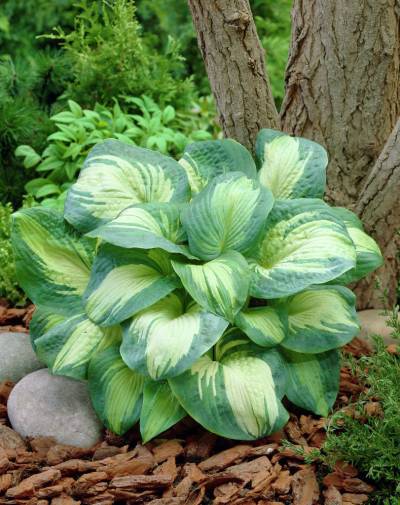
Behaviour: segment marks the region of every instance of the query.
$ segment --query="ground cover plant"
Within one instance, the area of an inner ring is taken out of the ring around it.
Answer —
[[[372,503],[382,503],[388,505],[399,503],[400,495],[400,469],[399,465],[400,451],[399,442],[400,434],[399,411],[400,395],[398,385],[400,373],[400,362],[398,352],[388,352],[382,338],[375,337],[375,351],[372,355],[363,357],[357,360],[351,360],[350,365],[360,382],[365,385],[365,390],[353,405],[338,411],[333,415],[328,426],[326,441],[323,448],[322,459],[329,465],[333,466],[336,462],[341,460],[348,461],[361,471],[374,485],[376,490]],[[393,321],[396,327],[397,338],[399,336],[399,325],[396,312]]]
[[[31,326],[32,343],[39,357],[54,373],[88,380],[93,404],[102,421],[115,433],[124,433],[139,420],[143,440],[149,440],[188,414],[208,430],[232,439],[255,439],[280,429],[289,418],[282,402],[284,396],[298,406],[321,415],[327,415],[337,396],[340,365],[339,349],[360,331],[355,310],[355,296],[345,286],[377,268],[383,262],[377,244],[365,233],[357,217],[345,209],[333,209],[323,202],[327,154],[316,142],[291,137],[274,130],[261,130],[256,146],[257,162],[242,145],[230,140],[195,142],[187,147],[180,162],[153,151],[111,140],[96,145],[89,155],[76,183],[69,190],[63,215],[49,208],[24,209],[14,215],[13,239],[18,279],[37,308]]]

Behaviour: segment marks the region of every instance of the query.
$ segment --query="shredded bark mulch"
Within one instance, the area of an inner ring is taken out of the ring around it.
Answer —
[[[118,437],[106,431],[102,442],[88,449],[59,445],[54,439],[43,437],[24,440],[9,427],[6,404],[13,385],[4,381],[0,386],[0,504],[15,505],[108,505],[115,504],[192,505],[208,504],[223,505],[311,505],[315,504],[338,505],[364,504],[374,488],[359,478],[357,469],[344,463],[338,464],[332,472],[317,460],[312,464],[305,464],[304,455],[323,445],[327,420],[295,411],[283,431],[256,442],[240,443],[207,433],[191,420],[185,420],[158,439],[144,445],[140,445],[138,432],[134,430],[124,437]],[[348,369],[342,368],[340,392],[337,404],[338,409],[348,405],[363,389]],[[356,340],[347,349],[350,353],[362,355],[369,352],[362,342]],[[288,447],[283,440],[288,440],[292,445]]]
[[[35,308],[32,304],[25,307],[21,308],[12,307],[6,299],[0,297],[0,332],[16,332],[29,333],[29,325]]]

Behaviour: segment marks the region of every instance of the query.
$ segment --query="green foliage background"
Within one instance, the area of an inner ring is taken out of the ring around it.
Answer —
[[[36,205],[38,201],[57,204],[64,190],[79,172],[79,165],[96,137],[100,139],[109,131],[124,129],[111,115],[118,99],[120,110],[118,122],[134,124],[135,131],[128,136],[139,145],[154,147],[173,156],[179,155],[188,141],[218,136],[219,130],[209,85],[197,44],[186,0],[43,0],[2,0],[0,7],[0,189],[1,268],[0,296],[5,296],[16,303],[22,301],[15,277],[11,251],[7,245],[11,208],[17,209],[22,205]],[[278,107],[283,95],[283,79],[290,33],[290,14],[291,0],[252,0],[251,4],[257,25],[259,35],[267,54],[267,66]],[[68,99],[91,111],[106,110],[110,117],[90,124],[80,130],[79,121],[70,126],[70,141],[57,142],[53,136],[61,135],[58,125],[51,118],[60,113],[69,111]],[[54,154],[50,157],[59,168],[43,172],[43,160],[49,159],[48,151]],[[148,100],[143,108],[143,100]]]

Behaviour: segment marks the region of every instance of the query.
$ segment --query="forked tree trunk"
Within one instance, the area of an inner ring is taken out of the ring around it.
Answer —
[[[381,282],[383,290],[387,290],[388,299],[392,305],[396,297],[397,286],[400,263],[399,258],[400,248],[400,124],[400,118],[368,178],[361,192],[357,208],[357,212],[365,224],[368,232],[378,241],[385,259],[385,263],[377,273]],[[379,291],[375,290],[373,281],[368,279],[360,282],[357,287],[358,303],[363,308],[373,308],[381,305]]]
[[[276,128],[278,124],[278,117],[265,67],[265,56],[256,31],[248,0],[188,0],[197,34],[199,47],[203,57],[213,93],[215,97],[221,125],[226,136],[235,139],[250,149],[253,148],[256,136],[259,130],[264,127]]]
[[[288,133],[313,139],[326,147],[330,157],[328,172],[328,198],[334,205],[343,205],[359,213],[367,228],[378,241],[385,256],[386,265],[380,272],[383,288],[390,294],[390,302],[394,303],[399,263],[396,256],[398,246],[397,233],[400,228],[399,199],[399,136],[398,125],[385,146],[400,114],[400,0],[294,0],[291,49],[286,74],[286,93],[281,112],[281,127]],[[216,101],[224,134],[252,148],[258,130],[262,127],[276,127],[278,123],[264,63],[264,55],[259,42],[247,0],[188,0],[191,9],[200,47]],[[360,308],[381,306],[370,279],[358,285]]]
[[[398,0],[294,0],[292,15],[292,39],[286,75],[286,93],[281,112],[282,128],[288,133],[313,139],[326,147],[330,157],[328,172],[328,199],[337,205],[355,206],[360,190],[392,131],[400,114],[400,5]]]

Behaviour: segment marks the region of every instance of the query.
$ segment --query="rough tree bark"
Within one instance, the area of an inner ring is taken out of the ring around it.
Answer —
[[[378,272],[382,287],[388,289],[388,297],[391,302],[396,299],[397,280],[400,269],[399,254],[400,248],[400,124],[400,118],[394,129],[367,180],[361,192],[356,211],[363,221],[368,232],[378,241],[385,259],[385,263]],[[364,308],[373,308],[379,306],[381,302],[378,294],[370,280],[362,280],[357,287],[359,305]]]
[[[278,117],[266,71],[264,51],[259,41],[248,0],[188,0],[198,38],[199,47],[203,57],[213,93],[216,100],[221,125],[226,136],[235,139],[252,150],[258,131],[264,127],[278,127]]]
[[[382,287],[390,293],[390,303],[394,303],[399,263],[396,256],[398,246],[397,233],[400,228],[400,218],[398,205],[399,177],[398,159],[400,155],[398,125],[390,137],[400,113],[400,0],[294,0],[292,19],[292,40],[286,75],[286,93],[281,112],[281,128],[291,134],[311,138],[327,147],[330,158],[328,170],[328,200],[335,205],[342,205],[358,212],[367,228],[378,241],[386,258],[386,265],[380,272]],[[271,91],[265,71],[264,59],[247,0],[188,0],[197,32],[199,45],[204,59],[225,135],[233,138],[251,148],[260,127],[275,127],[279,124],[276,118]],[[373,282],[370,278],[357,286],[361,308],[380,306],[379,300],[373,292]]]
[[[390,303],[395,303],[399,263],[396,258],[398,242],[395,238],[400,227],[398,204],[398,169],[394,170],[394,157],[399,155],[397,128],[375,166],[376,161],[393,129],[400,114],[400,0],[294,0],[292,15],[292,39],[286,75],[286,94],[281,113],[282,128],[289,133],[316,140],[327,148],[330,157],[327,198],[335,205],[342,205],[358,212],[367,228],[377,240],[385,256],[385,265],[378,273],[382,288],[388,292]],[[382,305],[373,276],[356,287],[359,308],[378,307]]]
[[[400,0],[294,0],[292,15],[292,39],[286,75],[286,94],[281,113],[282,128],[289,133],[315,140],[326,147],[330,156],[328,175],[328,199],[337,205],[355,206],[361,188],[393,129],[400,113]]]

